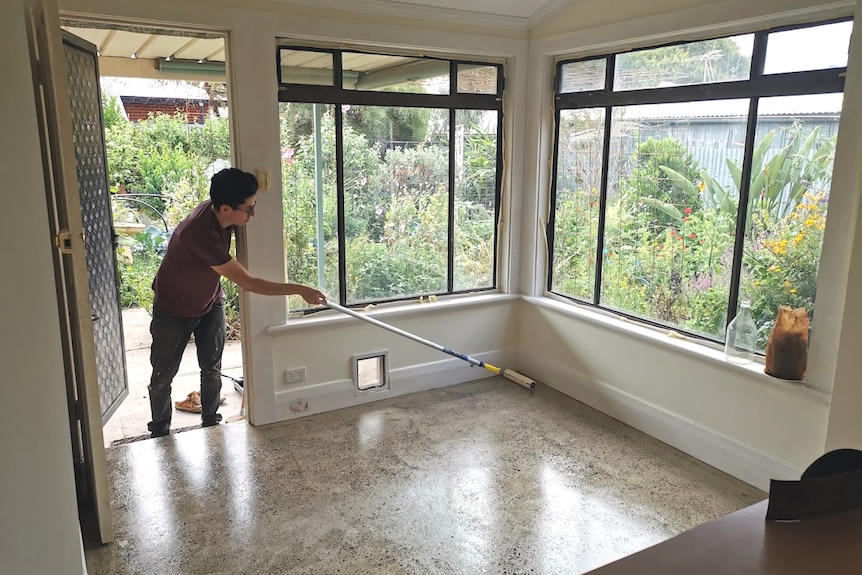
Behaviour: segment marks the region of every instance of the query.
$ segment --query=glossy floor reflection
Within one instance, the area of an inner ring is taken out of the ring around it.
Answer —
[[[261,430],[241,422],[112,447],[107,450],[117,542],[85,551],[89,575],[156,573],[193,574],[572,574],[581,573],[663,540],[696,525],[765,498],[765,494],[542,385],[533,393],[499,377],[314,416]]]

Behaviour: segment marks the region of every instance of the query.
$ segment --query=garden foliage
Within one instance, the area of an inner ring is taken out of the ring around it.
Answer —
[[[628,162],[633,167],[608,197],[602,257],[601,305],[720,340],[726,324],[742,167],[727,159],[734,187],[724,187],[694,160],[679,141],[667,139],[640,141]],[[743,265],[739,296],[751,299],[753,316],[760,330],[759,345],[763,350],[779,305],[805,308],[813,318],[817,276],[830,188],[836,138],[821,136],[819,130],[796,123],[782,127],[785,145],[778,149],[771,147],[777,130],[759,134],[754,150],[749,200],[744,216]],[[589,301],[593,299],[598,225],[597,192],[580,190],[564,188],[557,191],[554,256],[556,291]]]

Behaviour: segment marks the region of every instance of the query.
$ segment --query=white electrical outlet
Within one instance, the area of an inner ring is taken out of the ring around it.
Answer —
[[[306,371],[304,367],[292,369],[285,371],[285,383],[296,383],[304,381],[306,376]]]

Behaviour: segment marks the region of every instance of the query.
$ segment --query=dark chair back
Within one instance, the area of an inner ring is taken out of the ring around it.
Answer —
[[[844,448],[828,452],[818,458],[808,466],[801,476],[802,480],[831,476],[852,471],[862,470],[862,451],[854,449]]]

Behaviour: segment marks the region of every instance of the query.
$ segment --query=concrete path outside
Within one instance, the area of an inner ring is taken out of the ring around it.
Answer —
[[[147,388],[151,372],[149,357],[151,339],[149,328],[151,316],[144,308],[123,309],[122,316],[126,357],[126,365],[129,387],[129,395],[103,428],[105,447],[111,446],[113,442],[141,436],[148,436],[147,424],[150,420],[149,396]],[[174,402],[183,401],[191,391],[200,391],[199,369],[197,363],[195,343],[190,342],[185,351],[179,371],[172,385],[172,398]],[[227,341],[223,355],[222,368],[223,374],[235,377],[242,376],[242,354],[240,341]],[[226,398],[219,411],[226,420],[240,413],[242,397],[235,389],[232,381],[226,376],[223,380],[222,393]],[[200,414],[174,410],[171,429],[176,429],[200,425]]]

